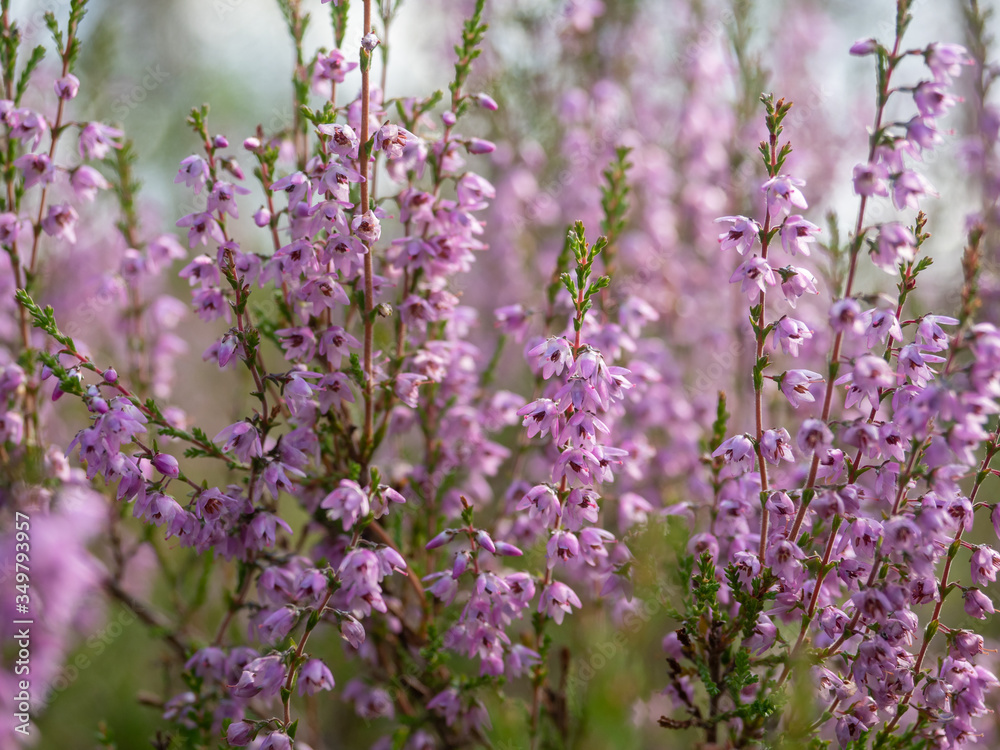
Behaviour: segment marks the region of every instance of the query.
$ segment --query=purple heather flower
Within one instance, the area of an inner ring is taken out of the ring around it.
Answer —
[[[0,411],[0,444],[9,442],[15,445],[19,445],[23,437],[24,418],[21,414],[15,411]]]
[[[277,695],[286,677],[285,669],[278,654],[255,659],[246,665],[238,681],[232,688],[233,695],[238,698],[249,698],[259,695],[265,698]]]
[[[82,201],[89,202],[95,200],[98,190],[106,190],[111,186],[99,171],[87,165],[81,165],[70,172],[70,183],[77,198]]]
[[[175,223],[178,227],[189,227],[188,234],[189,247],[194,248],[196,244],[207,244],[210,238],[221,245],[225,242],[225,237],[217,220],[208,212],[201,212],[185,215]]]
[[[816,400],[810,389],[810,384],[823,382],[823,377],[815,372],[803,369],[788,370],[781,378],[780,389],[795,409],[805,403],[812,403]]]
[[[547,544],[546,551],[547,567],[551,569],[558,562],[566,562],[575,558],[580,554],[580,546],[577,537],[571,532],[561,529],[555,531],[551,536]]]
[[[801,254],[807,257],[810,253],[808,245],[815,242],[815,236],[821,232],[819,227],[804,219],[801,215],[796,214],[788,216],[782,225],[780,231],[782,246],[786,252],[792,255]]]
[[[234,218],[238,218],[238,211],[235,199],[236,194],[245,195],[250,193],[250,190],[224,181],[217,181],[213,186],[210,194],[207,200],[207,211],[216,211],[220,214],[228,213]]]
[[[570,343],[564,337],[550,337],[527,352],[529,357],[536,357],[537,364],[541,365],[543,378],[547,380],[554,376],[558,376],[573,364],[573,355]]]
[[[642,525],[648,522],[650,515],[654,513],[654,507],[648,500],[633,492],[625,492],[620,496],[618,506],[618,525],[620,530],[628,529],[633,526]],[[595,513],[593,524],[597,518]]]
[[[387,123],[379,128],[374,135],[374,150],[379,151],[384,151],[387,159],[394,160],[402,157],[407,142],[415,140],[416,136],[395,124]]]
[[[754,255],[744,261],[731,276],[729,283],[741,282],[741,292],[745,293],[751,301],[757,298],[758,292],[763,293],[768,286],[773,286],[779,282],[773,270],[767,262],[759,256]]]
[[[805,419],[798,432],[796,442],[797,446],[802,453],[807,454],[818,452],[822,455],[829,448],[833,441],[833,434],[825,423],[817,419]]]
[[[791,266],[784,270],[784,279],[781,284],[782,291],[789,304],[794,308],[798,299],[805,294],[818,294],[816,279],[812,273],[806,269],[798,267]]]
[[[256,732],[253,723],[245,721],[238,721],[230,724],[227,730],[226,738],[229,745],[242,747],[248,745],[253,738]]]
[[[208,164],[201,156],[196,155],[192,155],[183,159],[180,163],[180,167],[174,181],[175,184],[180,183],[184,183],[187,187],[192,188],[195,193],[200,193],[207,181],[210,174]]]
[[[536,485],[524,495],[516,507],[517,511],[529,510],[529,519],[540,522],[544,527],[553,528],[562,511],[557,494],[551,485]]]
[[[249,526],[250,538],[257,543],[258,548],[274,547],[278,525],[280,526],[289,534],[294,533],[288,523],[274,514],[266,511],[257,511],[254,516]]]
[[[523,417],[523,424],[527,429],[527,437],[543,436],[547,433],[551,432],[554,441],[558,443],[562,425],[561,415],[565,409],[552,400],[543,398],[529,403],[517,411],[517,415]]]
[[[330,147],[333,152],[342,157],[353,160],[358,158],[359,138],[355,132],[348,124],[322,124],[316,127],[320,133],[330,136]]]
[[[737,571],[739,581],[746,591],[752,590],[752,580],[760,575],[761,566],[760,562],[756,554],[744,551],[739,551],[734,554],[733,561]],[[666,639],[664,639],[664,647],[666,651]]]
[[[743,645],[759,656],[766,652],[775,642],[777,635],[777,627],[767,615],[761,613],[758,618],[750,637],[744,640]]]
[[[984,586],[995,581],[997,576],[997,572],[1000,567],[1000,553],[985,545],[978,545],[971,557],[971,570],[973,583],[978,586]]]
[[[37,148],[42,139],[49,130],[49,125],[43,116],[29,109],[18,109],[13,115],[4,118],[11,129],[10,134],[15,140],[31,141],[31,150]]]
[[[278,337],[285,352],[285,360],[302,360],[307,361],[313,358],[316,346],[315,336],[311,328],[303,327],[279,329],[275,332]]]
[[[467,172],[461,177],[456,185],[456,194],[460,205],[470,211],[477,211],[487,208],[490,202],[496,195],[496,190],[492,184],[480,176],[471,172]]]
[[[0,214],[0,244],[11,246],[16,242],[21,230],[21,222],[18,215],[8,212]]]
[[[42,227],[46,234],[57,239],[64,239],[71,244],[75,244],[77,240],[75,229],[79,216],[74,208],[67,203],[49,205],[47,213],[42,222]]]
[[[849,383],[846,408],[850,407],[865,397],[873,408],[877,408],[879,403],[879,391],[896,385],[896,378],[890,366],[883,358],[872,355],[864,355],[856,359],[851,373],[846,374],[835,381],[835,385]]]
[[[949,638],[950,644],[950,652],[953,658],[960,659],[970,660],[985,651],[985,644],[984,639],[981,635],[965,630],[956,630],[951,633]]]
[[[334,49],[325,55],[320,55],[317,59],[314,71],[314,76],[317,81],[332,81],[336,83],[343,83],[347,74],[358,67],[358,62],[347,62],[345,57],[339,49]]]
[[[888,197],[888,182],[889,174],[885,164],[880,162],[855,165],[853,173],[853,181],[855,193],[862,196],[878,195]]]
[[[937,194],[927,180],[920,173],[910,170],[906,170],[893,179],[893,202],[897,208],[901,210],[907,208],[919,209],[919,197],[925,195],[937,196]]]
[[[943,83],[928,81],[922,81],[915,89],[913,94],[915,103],[922,117],[937,117],[946,113],[952,106],[963,100],[959,97],[955,97],[949,94]]]
[[[903,172],[906,168],[904,157],[908,156],[913,159],[920,160],[919,144],[915,144],[912,139],[899,137],[877,147],[876,152],[877,158],[884,163],[890,174],[897,174]]]
[[[944,141],[933,118],[916,115],[906,123],[906,142],[910,145],[913,152],[917,150],[932,149]],[[901,160],[895,173],[900,173],[905,170]]]
[[[451,726],[458,717],[461,710],[461,702],[459,694],[457,690],[449,687],[444,690],[433,697],[427,704],[428,709],[434,711],[445,718],[446,725]]]
[[[731,222],[733,226],[730,230],[719,235],[718,239],[723,251],[734,249],[741,255],[745,255],[752,247],[759,235],[761,228],[757,222],[744,216],[726,216],[714,220],[718,222]]]
[[[301,669],[298,678],[298,690],[300,695],[308,694],[312,695],[322,690],[332,690],[335,685],[333,675],[327,666],[319,659],[314,658],[306,662]]]
[[[272,191],[277,192],[284,192],[287,196],[289,208],[303,201],[309,202],[308,196],[310,195],[311,185],[307,176],[301,172],[297,171],[274,182],[271,186]]]
[[[355,234],[365,245],[370,246],[379,240],[381,233],[381,228],[380,223],[373,211],[369,210],[360,216],[356,216],[352,221],[351,226]]]
[[[54,89],[57,97],[62,100],[71,100],[76,97],[80,86],[80,81],[75,75],[69,73],[64,76],[59,78],[54,81]]]
[[[799,356],[799,348],[804,342],[812,337],[813,333],[805,322],[784,316],[775,323],[773,342],[775,349],[780,344],[782,351],[794,357]]]
[[[341,635],[344,640],[348,641],[353,648],[358,649],[364,643],[366,636],[365,630],[359,621],[351,616],[345,616],[341,621]]]
[[[940,325],[956,325],[960,322],[953,317],[938,315],[925,315],[918,324],[917,337],[920,343],[920,348],[927,351],[942,351],[948,348],[950,339]]]
[[[987,614],[993,614],[995,610],[994,605],[990,598],[977,588],[971,588],[964,591],[964,610],[968,616],[980,619],[986,619]]]
[[[898,223],[890,223],[880,227],[878,239],[876,245],[876,251],[872,253],[872,259],[875,264],[890,274],[896,274],[898,264],[902,262],[910,262],[914,260],[916,255],[916,239],[908,228]]]
[[[292,742],[289,736],[283,732],[275,731],[268,735],[260,746],[259,750],[292,750]]]
[[[82,129],[79,139],[79,151],[81,156],[87,159],[102,160],[108,155],[110,148],[121,149],[122,145],[115,140],[123,137],[124,133],[120,130],[95,122],[90,122]]]
[[[836,331],[842,333],[860,335],[865,331],[865,321],[861,307],[858,301],[853,298],[846,298],[835,302],[831,305],[828,317],[832,328]]]
[[[928,45],[924,53],[925,61],[936,81],[943,84],[950,84],[952,79],[961,75],[961,65],[972,65],[974,62],[964,47],[956,44],[946,44],[934,42]]]
[[[248,421],[241,421],[226,427],[213,438],[214,444],[223,443],[222,449],[225,453],[232,451],[241,462],[248,463],[252,457],[261,457],[263,453],[259,435],[254,427]]]
[[[187,257],[187,252],[172,234],[163,234],[154,239],[146,246],[147,266],[152,274],[156,274],[176,260]]]
[[[870,310],[864,313],[865,318],[868,322],[866,330],[866,345],[869,349],[873,349],[876,343],[885,344],[890,337],[899,342],[902,338],[902,331],[898,320],[893,310],[888,308]]]
[[[784,175],[778,175],[765,181],[761,187],[767,196],[767,204],[773,220],[790,213],[793,207],[804,209],[808,208],[807,202],[798,187],[805,185],[803,180]]]
[[[783,539],[767,547],[765,555],[765,562],[778,577],[786,581],[794,581],[802,569],[801,560],[805,558],[803,551],[793,541]]]
[[[253,215],[253,219],[256,226],[263,228],[269,225],[272,218],[272,214],[265,207],[261,206]]]
[[[598,459],[594,453],[582,448],[575,447],[562,451],[553,469],[553,482],[558,483],[565,481],[571,481],[588,486],[597,481],[597,475],[603,472]]]
[[[220,274],[219,267],[213,259],[206,255],[198,255],[191,262],[178,273],[179,278],[186,278],[190,286],[200,284],[204,287],[213,287],[218,286],[220,279]]]
[[[791,447],[791,438],[785,428],[767,430],[761,435],[760,448],[765,460],[772,464],[777,464],[782,460],[791,462],[795,459]]]
[[[582,604],[576,593],[567,585],[558,581],[553,581],[543,590],[538,607],[538,612],[545,614],[554,620],[560,626],[566,613],[571,613],[573,607],[581,608]]]
[[[13,165],[23,172],[23,187],[27,190],[37,184],[47,185],[55,180],[55,171],[54,166],[47,154],[39,154],[27,153],[14,160]]]
[[[910,344],[901,348],[897,358],[897,375],[901,378],[907,378],[916,385],[922,388],[935,377],[936,373],[926,363],[945,362],[944,358],[925,352],[921,352],[918,344]]]
[[[726,464],[726,471],[729,476],[733,476],[754,470],[755,456],[753,443],[747,435],[743,434],[732,437],[726,440],[713,452],[712,457],[722,456]]]
[[[578,530],[586,524],[596,524],[598,520],[599,506],[597,501],[601,498],[591,489],[577,487],[572,489],[566,499],[564,506],[560,509],[557,504],[555,510],[557,516],[561,509],[563,516],[563,526],[572,530]],[[547,526],[555,526],[555,520],[547,522]]]
[[[298,619],[297,611],[289,607],[282,607],[268,615],[258,626],[262,639],[270,643],[278,643],[286,637]]]
[[[596,527],[588,527],[581,530],[578,537],[581,555],[588,565],[595,566],[602,564],[609,556],[606,546],[615,542],[615,536],[604,529]]]
[[[321,508],[325,509],[329,518],[342,520],[345,529],[349,530],[362,518],[368,515],[370,511],[370,502],[367,494],[356,481],[342,478],[338,487],[327,495],[320,504]]]

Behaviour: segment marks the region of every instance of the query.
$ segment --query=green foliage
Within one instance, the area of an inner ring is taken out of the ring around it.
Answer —
[[[763,94],[759,99],[765,105],[766,114],[765,121],[769,136],[769,140],[760,142],[759,148],[769,177],[774,177],[780,173],[785,160],[792,150],[790,143],[778,144],[778,140],[783,130],[782,122],[792,107],[792,103],[780,99],[775,103],[772,94]]]
[[[602,212],[601,231],[608,239],[609,246],[613,246],[620,236],[626,224],[625,216],[629,208],[628,197],[630,190],[627,180],[627,172],[633,165],[628,159],[631,149],[627,147],[617,147],[615,158],[603,173],[606,182],[602,187]]]
[[[348,15],[350,7],[350,0],[341,0],[341,3],[331,3],[330,10],[331,20],[334,36],[334,43],[336,48],[341,48],[343,44],[346,32]]]
[[[452,95],[452,106],[456,116],[461,116],[468,107],[468,100],[461,97],[461,92],[470,74],[473,61],[481,54],[481,45],[488,26],[482,20],[486,0],[477,0],[472,16],[464,23],[461,40],[454,48],[457,58],[455,65],[454,80],[448,85]]]

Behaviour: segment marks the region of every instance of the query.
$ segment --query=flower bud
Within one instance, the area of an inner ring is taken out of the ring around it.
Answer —
[[[494,143],[480,138],[471,138],[466,143],[466,148],[470,154],[485,154],[493,152],[496,147]]]
[[[79,79],[74,75],[70,73],[65,76],[55,80],[54,85],[55,92],[58,98],[62,100],[70,100],[76,97],[79,89],[80,83]]]
[[[259,227],[264,227],[269,225],[272,217],[271,212],[262,206],[253,216],[255,224]]]
[[[482,108],[492,111],[498,110],[498,105],[496,101],[486,93],[479,93],[473,96],[473,97]]]
[[[168,454],[164,454],[160,453],[153,457],[151,463],[160,473],[167,477],[176,478],[179,474],[179,466],[176,458]]]
[[[864,56],[872,54],[878,49],[878,42],[873,38],[869,38],[856,41],[851,47],[849,51],[852,56]]]

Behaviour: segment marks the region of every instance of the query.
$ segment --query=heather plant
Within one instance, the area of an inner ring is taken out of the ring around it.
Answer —
[[[277,0],[294,52],[291,113],[274,132],[260,125],[218,134],[209,104],[188,114],[191,150],[172,179],[183,213],[168,219],[145,199],[135,171],[140,157],[122,124],[73,120],[89,86],[76,75],[87,0],[43,17],[52,44],[29,48],[6,0],[0,1],[3,316],[0,320],[0,442],[4,569],[0,744],[47,746],[36,719],[55,712],[68,682],[110,680],[73,648],[114,652],[121,628],[143,627],[163,673],[158,692],[124,697],[147,715],[151,747],[406,748],[587,746],[592,702],[601,682],[636,695],[632,719],[665,747],[951,748],[995,738],[990,587],[1000,570],[1000,509],[989,497],[999,445],[1000,330],[995,324],[997,110],[990,102],[990,16],[973,0],[963,5],[967,43],[908,44],[915,3],[897,0],[888,33],[854,43],[849,54],[875,68],[874,118],[848,184],[856,202],[848,219],[822,163],[820,125],[778,89],[752,48],[750,3],[738,2],[717,23],[702,4],[571,1],[558,13],[518,20],[518,4],[462,3],[446,87],[421,96],[388,97],[401,0]],[[980,203],[945,246],[963,255],[957,294],[941,294],[929,250],[934,221],[929,165],[952,138],[943,118],[968,106],[973,134],[961,145]],[[675,10],[677,80],[655,88],[656,69],[634,50]],[[551,68],[548,77],[505,66],[497,35],[517,23]],[[198,376],[233,400],[189,414],[174,387]],[[560,88],[554,133],[530,106]],[[210,331],[211,345],[185,360],[191,330]],[[636,651],[628,687],[607,663]],[[114,727],[94,719],[99,746],[119,747]],[[586,39],[624,52],[614,72]],[[307,47],[317,10],[331,47]],[[641,632],[660,652],[650,660],[636,636]]]

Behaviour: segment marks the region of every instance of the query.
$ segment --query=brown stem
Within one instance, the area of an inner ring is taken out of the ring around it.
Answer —
[[[366,454],[372,449],[374,404],[373,321],[373,302],[374,296],[373,281],[374,273],[372,256],[375,248],[370,247],[364,257],[364,362],[365,384],[364,390],[365,408],[363,439],[364,453]],[[360,188],[360,208],[362,215],[369,210],[369,159],[366,146],[369,139],[370,55],[367,64],[362,65],[361,119],[360,128],[360,151],[359,170],[361,175]],[[364,12],[363,33],[364,37],[371,33],[371,0],[364,0]],[[363,472],[362,479],[366,479]]]

